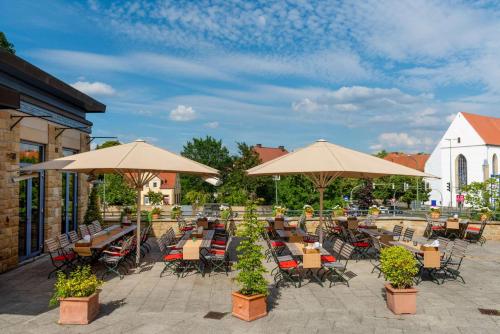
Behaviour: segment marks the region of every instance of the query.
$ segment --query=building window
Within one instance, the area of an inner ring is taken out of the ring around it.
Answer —
[[[78,202],[77,198],[78,196],[78,181],[77,174],[75,173],[66,172],[61,174],[62,175],[61,218],[61,233],[66,233],[73,230],[76,230],[77,225],[78,211]],[[63,156],[67,157],[78,153],[78,151],[64,148],[63,151]]]
[[[157,188],[157,182],[153,182],[153,188]]]
[[[492,160],[492,174],[494,175],[498,175],[498,158],[496,154],[494,154]]]
[[[150,204],[149,197],[148,196],[144,196],[144,201],[143,199],[144,205],[149,205]]]
[[[163,201],[164,205],[169,205],[170,203],[170,196],[168,195],[164,195],[163,197]]]
[[[467,161],[465,157],[461,154],[457,157],[456,163],[457,161],[457,187],[460,191],[463,187],[467,185]]]

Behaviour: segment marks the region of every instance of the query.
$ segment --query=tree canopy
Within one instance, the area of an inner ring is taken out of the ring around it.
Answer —
[[[15,54],[15,49],[14,44],[10,43],[5,34],[5,33],[0,31],[0,48],[1,48],[12,54]]]

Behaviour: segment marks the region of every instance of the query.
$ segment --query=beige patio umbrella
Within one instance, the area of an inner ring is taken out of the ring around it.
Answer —
[[[248,175],[254,176],[269,175],[283,175],[300,174],[304,175],[311,180],[319,192],[320,198],[320,228],[323,223],[323,201],[324,191],[337,177],[358,178],[373,178],[390,175],[395,175],[425,177],[432,177],[434,176],[398,164],[363,153],[340,146],[332,144],[324,140],[319,140],[310,145],[247,170]],[[320,237],[320,242],[323,242],[323,233],[321,228]]]
[[[140,216],[141,208],[140,193],[144,186],[160,173],[165,172],[170,172],[197,175],[204,178],[214,177],[218,174],[217,170],[189,159],[149,144],[142,140],[129,143],[73,155],[21,168],[22,171],[54,170],[77,172],[91,174],[120,173],[137,192],[137,247],[136,264],[140,263],[140,230],[141,220]]]

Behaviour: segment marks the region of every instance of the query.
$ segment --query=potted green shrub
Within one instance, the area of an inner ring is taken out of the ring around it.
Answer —
[[[334,217],[339,217],[344,216],[344,208],[339,205],[335,205],[332,209],[332,213]]]
[[[103,282],[96,277],[92,272],[90,266],[78,267],[70,273],[68,278],[61,270],[57,274],[57,279],[54,288],[54,293],[49,303],[51,306],[60,305],[59,324],[89,324],[96,317],[99,312],[99,288]]]
[[[277,205],[278,206],[274,206],[273,211],[274,217],[276,218],[280,218],[284,217],[285,213],[286,213],[287,209],[286,207]]]
[[[170,215],[172,219],[177,219],[182,216],[182,211],[181,206],[176,204],[177,205],[173,205],[171,209],[171,213]]]
[[[380,214],[380,210],[376,205],[372,205],[368,210],[368,214],[372,215],[373,216],[378,216]]]
[[[231,207],[223,204],[219,206],[220,213],[220,217],[225,221],[226,221],[230,218],[232,214],[232,210]]]
[[[487,207],[483,207],[479,209],[480,219],[482,221],[486,221],[490,219],[491,219],[492,215],[492,210]]]
[[[154,207],[151,211],[151,215],[152,219],[158,219],[160,217],[161,213],[161,208],[158,207]]]
[[[417,261],[412,252],[400,246],[395,246],[381,249],[380,262],[380,267],[385,279],[390,282],[385,285],[387,300],[387,306],[395,314],[416,314],[416,299],[417,289],[413,288],[413,277],[418,273]]]
[[[431,207],[429,213],[430,211],[430,215],[432,219],[439,219],[441,214],[441,212],[440,208],[436,207]]]
[[[303,211],[304,213],[307,218],[312,218],[314,213],[314,210],[312,206],[306,204],[305,206],[304,204]]]
[[[252,321],[267,315],[267,305],[268,283],[264,276],[266,270],[262,263],[264,258],[263,251],[263,247],[257,243],[261,236],[265,231],[265,223],[257,220],[257,206],[252,202],[246,206],[243,223],[237,234],[241,239],[239,246],[237,247],[238,255],[238,261],[235,268],[239,270],[236,280],[241,287],[240,290],[232,293],[232,304],[233,302],[232,315],[246,321]]]

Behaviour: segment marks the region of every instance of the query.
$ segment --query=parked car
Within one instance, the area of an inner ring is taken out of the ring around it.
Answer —
[[[389,208],[385,207],[386,206],[383,206],[379,207],[379,209],[381,214],[385,214],[389,213]]]

